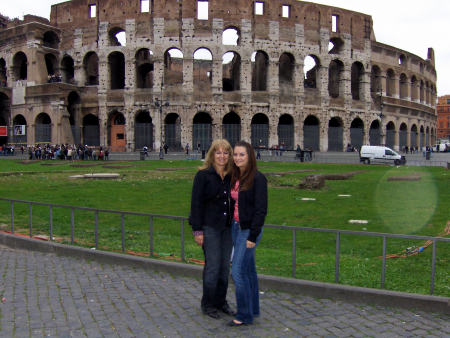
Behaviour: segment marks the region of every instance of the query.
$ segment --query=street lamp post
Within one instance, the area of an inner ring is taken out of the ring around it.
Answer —
[[[163,127],[162,114],[163,106],[167,107],[169,106],[169,102],[168,101],[164,102],[163,97],[163,84],[161,81],[161,91],[160,89],[161,95],[161,101],[157,98],[156,97],[154,103],[155,107],[159,109],[160,121],[160,144],[159,157],[160,159],[164,159],[163,139]]]

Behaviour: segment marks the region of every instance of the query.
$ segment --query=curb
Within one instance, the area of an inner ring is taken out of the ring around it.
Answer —
[[[438,312],[450,314],[450,298],[446,297],[416,294],[378,289],[351,286],[338,284],[318,282],[289,278],[264,275],[259,274],[258,278],[261,289],[268,289],[320,298],[326,298],[334,300],[342,300],[348,302],[354,302],[393,307],[425,311]],[[75,257],[83,259],[92,259],[109,264],[118,264],[150,269],[194,278],[201,279],[203,267],[175,262],[168,262],[155,259],[138,257],[122,254],[90,249],[12,235],[5,233],[0,233],[0,244],[11,248],[57,254],[58,255]]]

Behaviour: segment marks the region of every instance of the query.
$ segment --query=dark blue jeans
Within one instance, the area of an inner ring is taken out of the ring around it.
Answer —
[[[215,309],[219,309],[226,304],[226,298],[230,269],[230,263],[232,247],[231,227],[219,229],[213,227],[205,226],[203,229],[204,238],[203,249],[205,259],[205,263],[203,271],[203,294],[201,302],[201,307],[204,312],[208,312]]]
[[[249,324],[253,322],[254,316],[259,316],[260,312],[259,303],[259,290],[255,262],[255,253],[256,247],[249,249],[246,246],[247,239],[250,231],[249,229],[241,229],[239,223],[233,220],[232,229],[232,234],[234,249],[232,265],[232,276],[235,284],[237,308],[237,313],[235,318],[239,321]],[[262,236],[262,230],[257,239],[256,244],[258,244]]]

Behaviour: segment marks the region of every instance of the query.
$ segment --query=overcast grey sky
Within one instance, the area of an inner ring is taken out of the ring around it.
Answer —
[[[352,0],[319,0],[314,2],[339,7],[364,13],[372,16],[374,24],[374,30],[377,41],[403,49],[425,59],[429,46],[434,48],[436,60],[436,68],[438,75],[437,87],[439,96],[450,93],[450,43],[446,38],[449,27],[450,1],[446,0],[429,0],[425,2],[421,0],[380,0],[376,1]],[[33,14],[49,18],[51,4],[65,2],[61,0],[15,0],[0,9],[1,13],[12,18],[21,17],[25,14]]]

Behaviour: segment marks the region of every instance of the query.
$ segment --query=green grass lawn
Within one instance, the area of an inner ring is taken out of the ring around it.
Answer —
[[[442,234],[449,220],[450,191],[448,170],[438,167],[338,165],[299,163],[260,162],[260,171],[269,174],[269,207],[266,224],[434,236]],[[6,198],[66,205],[187,217],[189,212],[192,181],[200,161],[83,162],[49,161],[23,162],[3,159],[0,163],[1,197]],[[382,239],[367,236],[341,235],[340,282],[344,284],[379,288],[381,273]],[[334,283],[336,235],[332,234],[301,231],[297,233],[296,278]],[[428,294],[430,286],[432,251],[430,247],[418,255],[405,258],[388,259],[385,285],[387,289]],[[292,232],[265,227],[263,238],[257,252],[257,265],[259,273],[291,277],[292,253]],[[180,221],[154,218],[154,250],[157,255],[174,259],[180,256]],[[125,249],[138,253],[149,253],[149,218],[140,216],[125,216]],[[121,251],[121,216],[117,214],[98,213],[99,248],[116,251]],[[450,296],[450,243],[438,243],[437,250],[435,295]],[[91,247],[95,244],[94,231],[95,218],[92,212],[75,210],[75,238],[77,245]],[[306,175],[348,173],[359,172],[347,180],[326,181],[326,187],[318,191],[300,190],[297,186]],[[69,243],[71,214],[69,209],[53,208],[53,235],[62,242]],[[33,210],[33,234],[49,234],[49,207],[34,205]],[[28,234],[29,216],[29,205],[14,204],[14,230]],[[388,254],[397,254],[409,247],[425,245],[423,241],[389,239],[387,247]],[[202,259],[202,252],[192,239],[187,221],[185,250],[187,260]],[[71,179],[73,174],[113,172],[122,174],[118,180]],[[10,204],[0,200],[0,227],[5,230],[10,229]],[[388,181],[392,177],[412,176],[421,178],[414,181]],[[367,224],[351,224],[348,220],[368,220]]]

